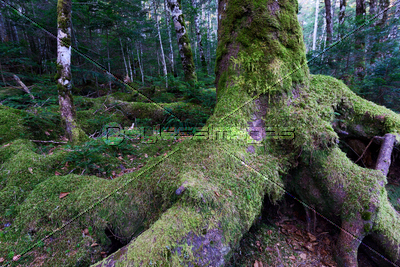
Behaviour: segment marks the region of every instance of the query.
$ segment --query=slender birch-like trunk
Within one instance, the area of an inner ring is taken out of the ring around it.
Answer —
[[[210,30],[211,32],[211,25],[210,14],[211,12],[209,7],[207,14],[208,25],[207,30],[207,41],[208,39],[207,48],[207,66],[208,74],[211,74],[210,65],[211,67],[211,35]]]
[[[57,68],[58,72],[56,77],[57,79],[57,83],[60,112],[61,118],[65,128],[66,137],[73,143],[76,143],[83,140],[85,136],[84,132],[79,128],[76,122],[76,116],[73,104],[73,100],[71,92],[72,87],[71,80],[72,80],[71,73],[71,4],[72,6],[71,0],[58,0],[57,10],[58,18],[57,22],[58,26],[57,43]]]
[[[127,53],[128,63],[130,78],[131,81],[133,81],[133,75],[131,62],[130,57],[131,57],[129,51],[128,47],[127,49]]]
[[[108,81],[109,87],[109,88],[110,93],[112,89],[111,86],[111,71],[110,62],[109,45],[109,34],[107,29],[107,53],[108,69],[108,73],[109,83]]]
[[[178,47],[184,71],[185,81],[190,82],[196,82],[197,80],[194,63],[192,50],[190,44],[190,40],[186,28],[184,18],[181,7],[181,0],[168,0],[168,6],[171,11],[172,20],[173,20],[177,37]]]
[[[143,71],[142,62],[140,55],[142,52],[141,45],[139,45],[141,44],[137,45],[137,53],[139,65],[139,67],[141,74],[142,85],[144,86],[144,75]],[[140,48],[140,53],[139,55],[139,46]]]
[[[157,12],[156,8],[156,4],[155,0],[153,0],[153,4],[154,16],[156,21],[156,25],[160,47],[161,57],[161,61],[163,72],[164,78],[165,80],[166,88],[168,88],[167,69],[165,58],[165,56],[162,41],[159,24]]]
[[[169,58],[171,66],[171,70],[174,76],[175,76],[175,69],[174,54],[172,42],[171,32],[170,25],[170,12],[167,6],[167,0],[164,0],[164,5],[166,20],[168,36],[169,43],[170,49],[169,54]]]
[[[197,45],[198,50],[201,64],[202,68],[205,69],[207,68],[207,64],[205,58],[203,48],[201,37],[200,25],[198,13],[197,9],[197,5],[196,0],[191,0],[192,5],[195,10],[194,19],[195,31],[196,35]]]
[[[314,27],[313,38],[313,43],[312,50],[316,50],[316,41],[317,37],[318,21],[319,5],[319,0],[316,0],[316,4],[315,19]]]
[[[125,73],[124,77],[128,76],[128,72],[129,74],[127,64],[124,51],[122,43],[121,38],[119,38],[121,49],[124,63],[125,69]]]

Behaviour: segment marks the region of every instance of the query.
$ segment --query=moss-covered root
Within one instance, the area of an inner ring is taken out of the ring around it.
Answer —
[[[222,230],[217,224],[218,218],[211,216],[205,216],[189,205],[177,204],[162,215],[162,216],[152,227],[141,235],[134,241],[113,255],[93,266],[95,267],[114,266],[148,266],[190,266],[189,263],[198,264],[194,266],[219,266],[223,265],[225,261],[224,257],[232,249],[227,243]],[[216,213],[216,210],[209,210],[208,212]],[[207,222],[215,222],[208,224]]]
[[[304,167],[300,173],[295,177],[294,188],[302,199],[319,207],[318,211],[332,218],[341,224],[342,230],[337,241],[336,260],[339,266],[357,266],[357,250],[364,237],[372,233],[380,233],[382,245],[390,242],[394,247],[388,250],[385,256],[397,261],[398,256],[397,247],[400,243],[400,233],[396,230],[400,226],[398,215],[390,205],[387,199],[387,193],[385,187],[386,179],[380,171],[362,168],[350,161],[337,146],[331,149],[308,152],[303,153],[302,159]],[[388,247],[382,247],[382,250],[386,251]]]
[[[182,186],[177,190],[179,199],[147,230],[118,252],[94,266],[98,267],[111,266],[223,266],[229,256],[230,252],[238,243],[244,232],[248,231],[261,209],[264,195],[269,194],[272,199],[283,193],[273,186],[271,180],[282,185],[278,171],[279,162],[271,156],[261,156],[255,157],[251,155],[245,156],[244,152],[228,143],[225,147],[227,153],[221,148],[223,144],[205,143],[201,142],[197,145],[193,142],[191,148],[186,148],[186,154],[180,154],[180,160],[189,159],[191,171],[181,171],[180,176]],[[229,154],[242,154],[241,159],[253,167],[258,169],[259,173],[249,171],[245,164]],[[189,154],[192,149],[201,155]],[[251,163],[247,159],[255,159]],[[203,150],[195,149],[202,146]],[[187,188],[180,194],[182,188]]]
[[[400,265],[400,235],[399,231],[400,223],[400,218],[399,214],[392,206],[389,201],[385,192],[382,196],[382,203],[379,211],[377,215],[376,221],[371,236],[374,241],[382,250],[385,255],[390,261],[398,266]],[[391,266],[394,264],[388,264]]]

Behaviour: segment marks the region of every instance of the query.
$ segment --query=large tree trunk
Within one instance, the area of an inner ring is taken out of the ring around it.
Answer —
[[[186,29],[184,17],[182,13],[181,0],[168,0],[168,6],[171,11],[172,20],[173,20],[177,36],[178,46],[179,51],[184,71],[185,81],[192,82],[198,81],[195,70],[195,66],[193,58],[192,50],[190,45],[190,41]]]
[[[65,129],[66,135],[70,142],[75,143],[79,142],[85,139],[85,134],[77,125],[75,116],[76,116],[73,104],[73,100],[71,92],[72,87],[71,80],[71,26],[71,0],[59,0],[57,6],[58,18],[57,22],[58,24],[57,47],[57,83],[59,101],[60,113]]]

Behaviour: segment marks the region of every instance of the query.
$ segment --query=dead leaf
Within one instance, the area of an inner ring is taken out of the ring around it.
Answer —
[[[313,252],[314,250],[311,243],[306,243],[308,244],[304,245],[305,248],[310,251]]]
[[[302,253],[299,255],[302,260],[306,260],[307,256],[305,253]]]
[[[5,260],[5,259],[1,257],[0,259],[0,263],[4,262]]]
[[[21,255],[16,255],[13,257],[13,261],[18,261],[20,259]]]
[[[312,234],[308,232],[307,234],[311,242],[312,242],[316,241],[316,237]]]
[[[148,158],[148,155],[146,154],[143,156],[146,158]]]
[[[62,174],[60,173],[56,171],[55,170],[55,175],[59,176],[60,175]]]
[[[294,261],[296,260],[296,257],[292,255],[293,256],[289,256],[289,260],[290,259]]]
[[[10,143],[3,145],[3,147],[7,147],[11,145],[13,143]],[[1,257],[0,259],[2,259]]]
[[[33,173],[33,169],[30,167],[29,166],[28,170],[32,175]]]
[[[65,197],[70,193],[68,192],[62,192],[61,194],[60,192],[59,198],[61,199]]]
[[[48,137],[50,134],[50,133],[46,131],[45,132],[45,133]]]
[[[91,247],[93,247],[98,246],[98,245],[95,241],[92,245],[91,243]]]
[[[102,257],[104,258],[107,257],[107,253],[102,251],[103,252],[100,252]]]
[[[218,198],[220,195],[218,192],[214,191],[215,194]]]
[[[254,263],[254,267],[263,267],[263,265],[261,261],[257,261],[257,259]]]
[[[85,235],[89,235],[89,231],[86,227],[83,231],[84,236]]]
[[[273,234],[272,233],[272,230],[268,230],[267,233],[269,235]]]

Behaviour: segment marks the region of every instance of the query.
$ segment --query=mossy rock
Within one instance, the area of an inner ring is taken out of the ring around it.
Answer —
[[[23,138],[29,136],[29,134],[26,129],[23,125],[24,121],[24,117],[26,114],[26,112],[0,105],[0,145],[8,142],[18,138]]]

